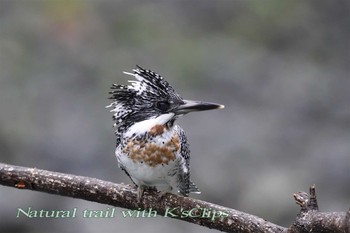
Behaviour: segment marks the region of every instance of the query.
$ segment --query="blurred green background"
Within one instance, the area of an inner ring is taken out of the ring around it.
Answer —
[[[112,115],[104,106],[109,104],[108,93],[111,83],[126,84],[128,77],[121,71],[130,71],[136,64],[162,74],[184,98],[215,102],[226,105],[224,110],[189,114],[177,121],[187,132],[192,153],[192,178],[203,193],[194,197],[257,215],[275,223],[287,226],[292,223],[299,210],[292,197],[293,192],[308,189],[309,185],[316,184],[321,211],[346,211],[350,202],[350,32],[350,2],[346,0],[334,0],[304,1],[300,0],[144,1],[129,1],[0,0],[0,162],[94,177],[119,183],[131,183],[127,176],[119,169],[114,155],[115,143]],[[165,232],[211,232],[212,230],[184,222],[165,218],[139,219],[123,218],[119,208],[115,219],[40,219],[16,218],[17,207],[52,210],[77,208],[79,212],[85,209],[104,209],[108,206],[85,201],[41,193],[0,187],[0,232]]]

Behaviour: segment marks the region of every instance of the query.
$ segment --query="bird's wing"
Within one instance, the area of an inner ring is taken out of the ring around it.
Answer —
[[[174,129],[177,133],[178,134],[180,143],[181,143],[180,147],[180,156],[182,157],[183,161],[182,165],[179,168],[178,176],[179,186],[179,190],[182,195],[186,196],[190,193],[197,193],[199,194],[200,192],[196,185],[190,180],[190,154],[189,145],[187,141],[187,138],[182,128],[176,125]]]

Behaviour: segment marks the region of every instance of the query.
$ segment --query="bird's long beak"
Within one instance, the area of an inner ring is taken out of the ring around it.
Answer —
[[[184,103],[178,106],[174,109],[174,113],[177,115],[180,115],[185,114],[191,112],[198,111],[202,111],[216,109],[223,109],[224,107],[224,105],[222,105],[214,103],[198,101],[188,100],[184,100],[183,99]]]

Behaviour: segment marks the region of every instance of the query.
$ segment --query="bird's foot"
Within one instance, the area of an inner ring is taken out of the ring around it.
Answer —
[[[169,188],[168,186],[168,188],[164,190],[159,192],[158,198],[159,202],[160,200],[161,202],[167,193],[171,193],[172,189],[171,185]]]
[[[144,191],[144,186],[139,185],[137,188],[137,200],[139,204],[141,202]]]

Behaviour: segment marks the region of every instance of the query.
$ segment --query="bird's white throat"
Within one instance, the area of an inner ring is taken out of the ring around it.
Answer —
[[[155,118],[144,120],[136,123],[131,126],[127,131],[125,135],[125,137],[130,137],[134,134],[138,135],[143,134],[149,131],[153,126],[158,125],[163,125],[165,124],[172,119],[175,115],[174,113],[166,113],[168,114],[163,114]]]

